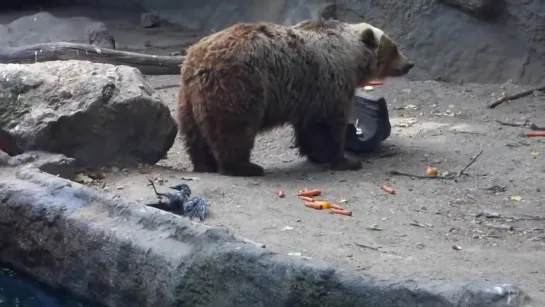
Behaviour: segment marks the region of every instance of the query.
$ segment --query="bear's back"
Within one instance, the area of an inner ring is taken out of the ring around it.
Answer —
[[[333,95],[338,95],[338,91],[332,90],[333,84],[351,84],[353,67],[342,32],[328,25],[324,27],[311,23],[299,28],[266,23],[239,23],[204,38],[188,49],[182,72],[182,78],[191,78],[195,76],[201,76],[200,82],[214,78],[226,79],[231,78],[260,87],[264,93],[263,121],[273,126],[280,122],[287,122],[300,115],[301,110],[316,106],[316,103]]]

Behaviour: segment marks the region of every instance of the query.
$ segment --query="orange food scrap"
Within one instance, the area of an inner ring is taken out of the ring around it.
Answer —
[[[313,202],[315,200],[311,197],[303,196],[298,196],[301,200],[309,202]]]
[[[390,194],[394,194],[396,193],[393,187],[391,187],[387,185],[383,185],[382,184],[381,189],[384,191]]]
[[[330,213],[332,214],[336,214],[348,216],[352,216],[352,211],[344,209],[337,209],[331,208]]]
[[[344,208],[336,204],[330,204],[330,208],[340,210],[344,210]]]
[[[280,198],[284,198],[285,196],[285,194],[283,190],[279,189],[277,192],[278,197]]]
[[[430,166],[428,166],[426,170],[426,174],[431,177],[435,177],[438,176],[438,172],[437,168]]]
[[[327,201],[319,200],[318,202],[318,200],[313,202],[314,204],[321,205],[322,207],[322,209],[327,209],[331,208],[331,204]]]
[[[305,202],[304,205],[309,208],[311,208],[317,210],[322,210],[323,208],[324,207],[320,204],[316,204],[315,202]]]
[[[524,134],[528,137],[545,137],[545,131],[529,131]]]
[[[321,194],[321,190],[317,189],[313,189],[309,190],[308,189],[304,189],[304,190],[299,191],[298,196],[313,197],[320,196]]]

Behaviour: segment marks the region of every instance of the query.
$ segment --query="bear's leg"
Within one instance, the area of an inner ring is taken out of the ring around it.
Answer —
[[[332,147],[333,152],[333,156],[331,166],[330,164],[331,169],[340,171],[347,170],[358,170],[363,167],[361,161],[356,160],[345,157],[345,154],[346,131],[348,120],[342,120],[344,121],[339,121],[334,124],[330,126],[330,137],[333,142]],[[328,141],[326,138],[326,145]]]
[[[216,121],[214,125],[218,133],[207,135],[208,143],[218,163],[219,174],[230,176],[250,177],[259,176],[264,176],[264,169],[260,165],[250,162],[250,158],[256,135],[255,131],[243,123],[229,124],[222,124],[221,121]]]
[[[210,149],[201,136],[200,133],[195,133],[199,135],[193,138],[186,138],[185,141],[186,151],[190,157],[190,159],[193,165],[193,172],[197,172],[212,173],[218,172],[218,165]]]
[[[298,124],[293,126],[295,134],[295,145],[298,147],[300,156],[306,156],[308,161],[318,164],[327,164],[331,162],[332,158],[332,152],[331,147],[326,144],[328,138],[329,128],[323,124],[317,123],[307,124],[306,125]]]
[[[342,117],[334,120],[330,119],[323,119],[319,120],[315,119],[308,121],[303,125],[294,125],[296,144],[299,148],[300,155],[306,155],[308,160],[313,163],[322,164],[329,164],[332,169],[337,170],[354,170],[361,169],[362,165],[360,161],[349,159],[344,156],[344,151],[346,127],[346,122]]]
[[[213,173],[218,172],[218,165],[210,149],[205,141],[195,120],[190,106],[185,105],[178,108],[178,117],[179,132],[183,137],[185,147],[193,166],[193,172]]]

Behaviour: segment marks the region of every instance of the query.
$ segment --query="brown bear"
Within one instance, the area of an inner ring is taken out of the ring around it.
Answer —
[[[414,65],[400,53],[396,44],[381,30],[366,23],[351,24],[332,20],[304,21],[290,27],[269,23],[239,23],[204,38],[188,48],[181,70],[181,80],[178,105],[178,124],[195,172],[218,172],[223,175],[238,176],[264,176],[264,170],[261,166],[251,162],[250,157],[257,134],[288,123],[294,128],[296,145],[300,154],[312,162],[326,165],[335,170],[356,170],[362,167],[362,162],[346,158],[344,154],[346,129],[356,88],[364,82],[387,77],[405,75]]]

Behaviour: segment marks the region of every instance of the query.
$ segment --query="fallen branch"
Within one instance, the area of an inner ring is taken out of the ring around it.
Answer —
[[[106,63],[116,65],[127,65],[139,69],[143,74],[152,75],[179,75],[180,71],[180,66],[184,60],[184,56],[167,56],[153,55],[103,48],[92,45],[62,42],[56,42],[52,43],[44,43],[12,48],[0,47],[0,63],[16,63],[25,64],[61,60],[85,60],[97,63]]]
[[[454,180],[459,178],[463,176],[464,175],[469,175],[464,172],[468,169],[468,168],[472,166],[482,154],[484,150],[481,150],[476,156],[471,159],[469,163],[462,168],[459,172],[455,174],[451,174],[444,176],[433,176],[419,175],[408,173],[401,172],[397,171],[390,171],[386,173],[389,175],[400,176],[413,177],[411,178],[422,179],[435,179]]]
[[[354,245],[359,247],[361,248],[368,249],[376,251],[379,251],[379,248],[363,244],[358,243],[354,243]]]
[[[518,99],[529,95],[535,92],[536,91],[541,91],[541,92],[545,91],[545,86],[541,86],[535,88],[524,91],[511,95],[507,95],[496,100],[490,103],[489,103],[487,107],[491,109],[494,108],[507,101]]]
[[[528,125],[529,121],[527,120],[521,123],[522,122],[506,122],[498,120],[496,120],[497,123],[504,126],[519,127],[524,127]]]
[[[532,130],[537,131],[545,131],[545,127],[541,127],[536,125],[533,123],[532,123],[529,128]]]
[[[160,90],[172,88],[178,87],[181,85],[179,84],[168,84],[170,85],[165,85],[154,87],[154,90]]]
[[[442,179],[451,180],[455,178],[455,176],[436,176],[418,175],[410,173],[401,172],[397,171],[389,171],[385,174],[395,176],[401,176],[414,178],[419,179]]]
[[[518,221],[545,221],[545,216],[524,215],[518,216],[512,216],[504,215],[497,213],[493,213],[495,214],[491,215],[484,213],[480,213],[476,215],[477,219],[479,217],[483,217],[487,219],[500,219]]]
[[[507,217],[514,220],[523,221],[545,221],[545,216],[533,216],[528,215],[524,216],[512,217]]]

